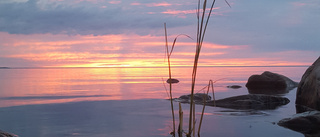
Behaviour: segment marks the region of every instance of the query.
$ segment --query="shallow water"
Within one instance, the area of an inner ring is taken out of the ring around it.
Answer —
[[[166,80],[167,74],[167,68],[66,68],[42,69],[38,68],[36,69],[0,69],[0,74],[2,78],[0,80],[0,102],[1,106],[0,111],[0,129],[6,131],[14,133],[22,137],[38,137],[75,136],[83,137],[87,136],[96,137],[102,137],[106,136],[115,137],[131,136],[138,137],[146,136],[144,137],[170,136],[169,133],[172,129],[172,119],[170,109],[170,102],[166,100],[167,96],[165,89],[163,85],[162,78]],[[274,124],[283,118],[289,117],[295,113],[294,101],[296,89],[294,89],[285,95],[292,101],[287,105],[282,106],[275,110],[256,111],[252,112],[210,107],[206,107],[203,125],[202,124],[201,136],[205,137],[210,136],[228,137],[232,136],[243,137],[265,137],[269,136],[278,137],[288,136],[293,137],[300,137],[304,135],[281,127]],[[216,99],[249,93],[244,86],[249,76],[253,74],[260,74],[266,70],[282,74],[298,82],[307,67],[200,67],[198,72],[197,89],[199,90],[207,84],[209,79],[220,80],[215,83]],[[174,92],[173,96],[177,97],[190,91],[190,76],[192,68],[173,68],[173,76],[181,81],[173,86]],[[188,104],[182,104],[184,112],[184,129],[187,129]],[[242,85],[243,87],[239,89],[232,89],[226,88],[227,85]],[[197,120],[199,117],[202,106],[197,106]],[[178,103],[174,103],[176,114],[178,113]]]

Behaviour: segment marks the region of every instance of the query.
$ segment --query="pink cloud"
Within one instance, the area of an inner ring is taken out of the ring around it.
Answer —
[[[122,1],[117,0],[113,0],[108,3],[112,4],[120,4]]]
[[[179,14],[192,14],[196,13],[196,10],[169,10],[171,9],[168,10],[161,13],[168,14],[176,15]]]
[[[299,7],[307,5],[306,3],[298,2],[292,2],[292,5],[296,6],[294,7]]]
[[[173,5],[174,4],[166,3],[168,2],[154,3],[150,3],[144,4],[136,2],[132,3],[129,5],[138,6],[143,5],[149,7],[168,7]]]
[[[0,42],[0,57],[19,59],[31,61],[42,66],[59,66],[70,67],[74,66],[91,67],[107,66],[111,67],[115,64],[119,64],[123,67],[160,66],[166,66],[164,51],[164,40],[163,36],[156,36],[148,35],[142,36],[133,34],[129,35],[105,35],[101,36],[87,35],[79,35],[71,36],[60,34],[61,35],[44,34],[22,35],[11,34],[0,32],[0,36],[2,39]],[[301,51],[296,51],[273,53],[268,53],[253,55],[251,47],[246,45],[225,45],[205,42],[200,55],[201,56],[200,65],[210,66],[221,65],[259,66],[260,65],[293,65],[310,64],[310,62],[304,63],[300,63],[306,60],[292,60],[293,56],[301,55],[305,56],[306,54]],[[194,41],[182,38],[175,44],[177,44],[172,55],[172,66],[191,66],[193,62],[195,47]],[[170,40],[176,38],[173,35],[169,36],[169,44],[171,44]],[[307,57],[300,57],[305,59]]]
[[[196,9],[192,10],[172,10],[170,9],[161,13],[166,14],[175,15],[188,14],[196,14],[197,10]],[[215,12],[214,12],[211,14],[221,15],[221,13],[219,14]],[[211,9],[206,9],[207,13],[209,13],[207,12]],[[213,8],[216,9],[220,9],[218,8]]]
[[[143,5],[141,3],[135,2],[133,3],[129,4],[131,5],[136,6]]]
[[[172,4],[165,2],[161,2],[163,3],[154,3],[146,4],[146,6],[151,7],[165,7],[172,6]]]

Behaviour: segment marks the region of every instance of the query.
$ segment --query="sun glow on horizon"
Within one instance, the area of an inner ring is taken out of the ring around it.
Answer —
[[[130,35],[121,34],[117,35],[105,35],[101,36],[85,35],[77,35],[73,36],[46,34],[42,35],[38,34],[28,35],[19,35],[0,32],[0,36],[4,38],[2,42],[0,58],[6,58],[14,60],[23,60],[32,64],[33,67],[167,67],[167,60],[165,56],[163,36],[154,36],[148,35],[142,36],[134,34]],[[200,54],[200,59],[199,66],[293,66],[308,65],[308,62],[290,61],[291,60],[284,61],[284,59],[266,57],[254,58],[243,58],[229,57],[230,55],[234,56],[234,55],[251,49],[251,45],[226,45],[204,42],[203,50]],[[186,38],[182,38],[177,42],[171,57],[171,66],[175,67],[184,66],[186,67],[193,66],[195,43],[191,40]],[[290,52],[272,53],[276,56],[283,55],[290,55],[299,54],[299,50]],[[170,35],[168,39],[174,39],[176,35]],[[7,66],[10,67],[17,67],[15,66]]]
[[[198,66],[203,67],[218,67],[223,66],[228,67],[238,67],[236,66],[242,67],[249,66],[247,67],[254,66],[258,66],[256,67],[263,66],[271,66],[269,67],[276,66],[284,66],[282,67],[289,66],[306,66],[310,65],[307,63],[291,62],[277,61],[279,62],[271,61],[253,61],[255,60],[249,61],[245,61],[234,63],[237,62],[233,60],[229,60],[225,59],[227,60],[221,60],[211,63],[206,62],[207,60],[200,62]],[[107,67],[124,68],[128,67],[132,68],[137,67],[137,68],[142,67],[168,67],[168,66],[167,62],[155,63],[156,62],[146,61],[126,61],[128,62],[110,63],[104,63],[74,64],[67,64],[56,66],[46,66],[49,67],[98,67],[96,68],[102,67],[100,68]],[[171,63],[171,67],[191,67],[194,65],[191,63],[187,64],[183,63],[179,63],[179,61],[174,61],[174,59]],[[187,60],[186,61],[190,62],[193,60]]]

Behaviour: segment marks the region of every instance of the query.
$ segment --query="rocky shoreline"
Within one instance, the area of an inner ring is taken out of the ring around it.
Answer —
[[[228,108],[239,110],[254,110],[275,109],[280,106],[288,104],[291,101],[287,98],[280,95],[286,94],[293,89],[297,87],[296,100],[295,99],[296,109],[296,113],[290,118],[285,118],[281,120],[277,123],[278,125],[301,133],[307,136],[320,136],[320,56],[306,71],[302,77],[301,82],[296,82],[287,77],[283,75],[266,71],[259,75],[254,75],[250,76],[246,85],[248,90],[249,94],[245,95],[236,96],[218,100],[213,101],[209,95],[205,94],[195,94],[195,103],[201,105],[205,104],[208,106]],[[175,100],[184,103],[190,103],[190,95],[183,95]]]
[[[301,80],[298,86],[296,96],[296,114],[289,118],[285,118],[279,121],[278,124],[279,125],[284,127],[301,133],[308,137],[311,136],[317,137],[320,136],[320,80],[320,56],[305,72],[303,75]]]
[[[252,75],[248,80],[246,86],[248,89],[249,94],[231,97],[226,98],[218,100],[211,100],[211,97],[209,95],[201,93],[194,94],[194,100],[196,104],[211,106],[218,107],[229,108],[241,110],[249,110],[247,109],[256,110],[275,109],[280,106],[288,104],[290,101],[288,98],[280,96],[281,95],[287,93],[294,88],[297,87],[298,83],[285,76],[267,71],[266,71],[260,75]],[[190,103],[190,95],[183,95],[175,100],[184,103]],[[237,88],[241,88],[241,86],[236,86]],[[227,88],[231,88],[228,85]]]

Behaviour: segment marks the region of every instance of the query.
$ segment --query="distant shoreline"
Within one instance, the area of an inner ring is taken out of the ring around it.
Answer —
[[[8,67],[0,67],[0,69],[11,69]]]

